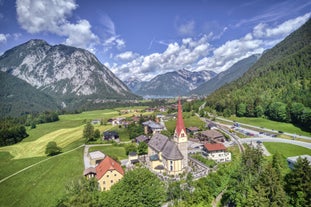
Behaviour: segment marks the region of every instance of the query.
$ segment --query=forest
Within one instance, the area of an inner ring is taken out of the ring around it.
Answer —
[[[234,115],[238,116],[255,117],[260,117],[265,116],[270,119],[283,122],[290,122],[306,130],[311,131],[311,45],[311,19],[298,30],[293,33],[280,43],[262,55],[262,57],[239,79],[222,87],[206,98],[208,106],[226,116]]]

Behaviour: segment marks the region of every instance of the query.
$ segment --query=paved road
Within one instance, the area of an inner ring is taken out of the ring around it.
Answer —
[[[240,142],[244,143],[253,142],[257,142],[259,140],[263,142],[276,142],[287,143],[296,145],[304,147],[311,149],[311,143],[304,142],[300,141],[284,139],[280,138],[242,138],[244,139],[240,139]]]
[[[268,131],[274,133],[278,133],[278,131],[276,130],[264,128],[259,127],[247,124],[242,123],[238,123],[242,126],[245,126],[254,128],[259,130],[260,131]],[[305,136],[294,134],[289,133],[285,132],[283,133],[286,135],[291,136],[297,138],[307,139],[311,140],[311,137],[309,136]],[[221,120],[234,123],[233,121],[223,118],[219,117],[215,118]]]

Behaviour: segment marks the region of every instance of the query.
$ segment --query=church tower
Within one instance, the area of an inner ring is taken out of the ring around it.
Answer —
[[[183,169],[187,168],[188,164],[188,138],[186,132],[182,115],[182,107],[181,102],[179,97],[178,104],[178,108],[176,126],[174,136],[174,142],[177,143],[178,148],[182,155],[183,155],[182,166]]]

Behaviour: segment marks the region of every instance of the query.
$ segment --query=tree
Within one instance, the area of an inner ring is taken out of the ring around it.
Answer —
[[[92,179],[88,180],[84,178],[81,178],[77,180],[72,182],[66,186],[66,189],[64,198],[60,200],[57,206],[60,207],[78,207],[82,207],[99,206],[99,199],[100,191],[98,191],[98,184],[96,180]]]
[[[113,186],[108,194],[103,194],[101,200],[101,206],[125,207],[123,206],[132,207],[142,207],[146,206],[151,207],[156,207],[160,206],[164,202],[166,197],[164,185],[155,174],[151,173],[148,169],[144,168],[138,168],[127,172],[121,180]]]
[[[95,139],[99,139],[100,137],[100,130],[98,129],[97,128],[94,132],[94,137]]]
[[[137,148],[136,145],[132,144],[127,145],[125,146],[126,154],[127,155],[131,152],[137,152]]]
[[[285,104],[281,102],[274,102],[270,104],[268,108],[268,112],[267,114],[270,119],[277,121],[285,122],[287,119],[287,117],[286,104]]]
[[[298,158],[296,164],[294,164],[294,167],[292,171],[285,176],[285,190],[290,197],[290,203],[294,206],[311,206],[311,167],[309,161],[306,159]]]
[[[143,155],[148,153],[148,145],[144,142],[140,142],[137,148],[138,154],[139,155]]]
[[[84,128],[83,132],[83,136],[86,140],[86,142],[92,141],[94,138],[94,126],[89,122],[87,122]]]
[[[45,154],[47,154],[49,156],[53,156],[58,154],[61,153],[62,148],[61,150],[61,148],[57,146],[56,142],[52,141],[48,143],[46,147]]]
[[[237,115],[237,116],[241,117],[245,115],[246,113],[246,105],[247,104],[241,103],[237,105],[237,113],[236,111]]]

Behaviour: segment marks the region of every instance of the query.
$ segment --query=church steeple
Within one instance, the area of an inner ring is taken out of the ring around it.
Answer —
[[[179,97],[178,104],[177,121],[176,123],[175,136],[179,138],[180,137],[186,136],[185,135],[186,132],[183,119],[182,114],[182,107],[181,102]]]

